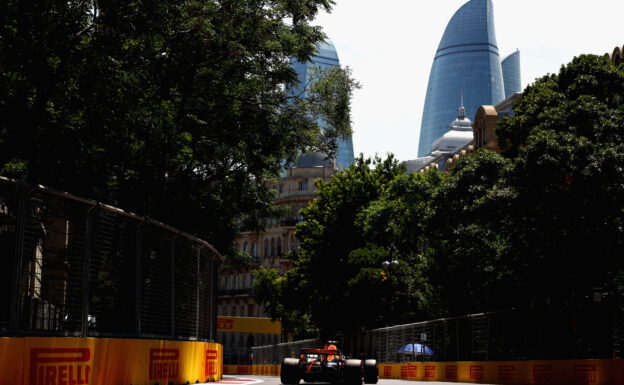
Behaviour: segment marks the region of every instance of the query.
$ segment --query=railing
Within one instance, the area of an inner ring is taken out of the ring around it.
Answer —
[[[316,339],[309,339],[307,340],[303,340],[292,342],[281,343],[273,345],[269,345],[253,347],[251,349],[253,356],[253,364],[257,364],[261,365],[268,364],[281,364],[284,358],[293,357],[297,357],[301,348],[318,348],[321,346],[321,342]]]
[[[214,340],[216,336],[216,310],[217,276],[222,260],[218,252],[205,241],[153,220],[135,215],[107,205],[41,186],[34,186],[0,177],[0,335],[51,335],[129,337],[206,340]]]
[[[622,333],[624,322],[622,306],[617,303],[600,302],[587,304],[581,309],[515,309],[400,325],[366,331],[339,342],[339,347],[347,354],[360,358],[375,358],[378,362],[389,363],[415,361],[486,361],[620,358],[623,354],[624,337]],[[280,364],[283,357],[295,357],[300,347],[318,347],[322,344],[314,339],[274,345],[253,347],[254,363]]]

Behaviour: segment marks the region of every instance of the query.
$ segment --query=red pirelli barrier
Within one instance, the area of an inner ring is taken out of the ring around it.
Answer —
[[[503,361],[481,362],[427,362],[392,364],[379,364],[379,378],[465,383],[503,384],[570,385],[607,385],[624,384],[624,359],[613,359],[611,360],[566,360],[544,361]],[[248,374],[268,376],[279,376],[280,370],[280,365],[224,365],[224,374]]]
[[[0,339],[0,385],[114,385],[118,384],[149,385],[156,383],[188,383],[216,381],[222,378],[222,348],[221,344],[202,342],[100,338],[40,337],[12,337]]]
[[[396,379],[403,379],[419,381],[432,381],[470,383],[501,384],[532,384],[555,385],[603,385],[624,384],[624,359],[612,359],[610,360],[566,360],[544,361],[506,361],[484,362],[436,362],[389,364],[379,364],[379,373],[381,378]]]

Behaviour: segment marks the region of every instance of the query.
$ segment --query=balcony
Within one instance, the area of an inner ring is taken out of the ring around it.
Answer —
[[[249,295],[253,295],[254,293],[252,288],[246,288],[244,289],[233,289],[225,290],[219,289],[218,292],[218,296],[232,296]]]

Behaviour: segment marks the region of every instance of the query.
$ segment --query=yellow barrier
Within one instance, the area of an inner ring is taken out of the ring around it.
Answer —
[[[624,360],[620,359],[612,360],[571,360],[549,361],[511,361],[489,362],[437,362],[390,364],[379,364],[379,370],[380,378],[406,379],[410,380],[497,384],[533,384],[566,385],[574,384],[581,385],[608,385],[624,383]]]
[[[242,375],[247,375],[270,376],[280,376],[280,365],[223,365],[223,374]]]
[[[624,384],[624,359],[615,359],[611,360],[570,360],[548,361],[503,361],[481,362],[434,362],[391,364],[379,364],[379,372],[380,378],[393,379],[402,379],[420,381],[431,381],[469,383],[502,384],[581,385],[603,385]],[[280,365],[225,365],[223,370],[226,374],[279,376],[280,370]]]
[[[281,334],[282,330],[281,322],[277,321],[272,321],[268,318],[238,317],[225,317],[219,316],[217,319],[217,331],[222,332],[258,333],[263,334]]]
[[[0,339],[0,385],[128,385],[180,383],[216,381],[222,378],[222,363],[223,351],[221,345],[214,343],[186,341],[147,340],[127,339],[51,337],[13,337]]]

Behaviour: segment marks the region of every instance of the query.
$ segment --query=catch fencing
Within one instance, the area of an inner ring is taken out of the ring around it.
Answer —
[[[141,217],[104,204],[40,186],[34,186],[0,177],[0,335],[9,336],[25,335],[127,337],[213,341],[216,337],[216,309],[217,275],[222,259],[219,253],[205,241],[153,220]]]
[[[251,348],[252,352],[253,362],[254,365],[274,365],[281,364],[284,358],[293,357],[297,357],[301,348],[321,348],[321,341],[317,339],[308,339],[306,340],[302,340],[291,342],[281,343],[273,345],[260,346]]]
[[[622,333],[623,328],[622,305],[599,301],[587,304],[581,309],[514,309],[386,327],[362,332],[348,338],[339,339],[340,348],[343,352],[357,358],[373,358],[382,363],[395,363],[415,361],[486,361],[621,358],[624,341]],[[296,357],[300,347],[320,347],[322,342],[315,340],[307,340],[268,346],[253,347],[254,363],[263,364],[280,364],[284,357]]]

